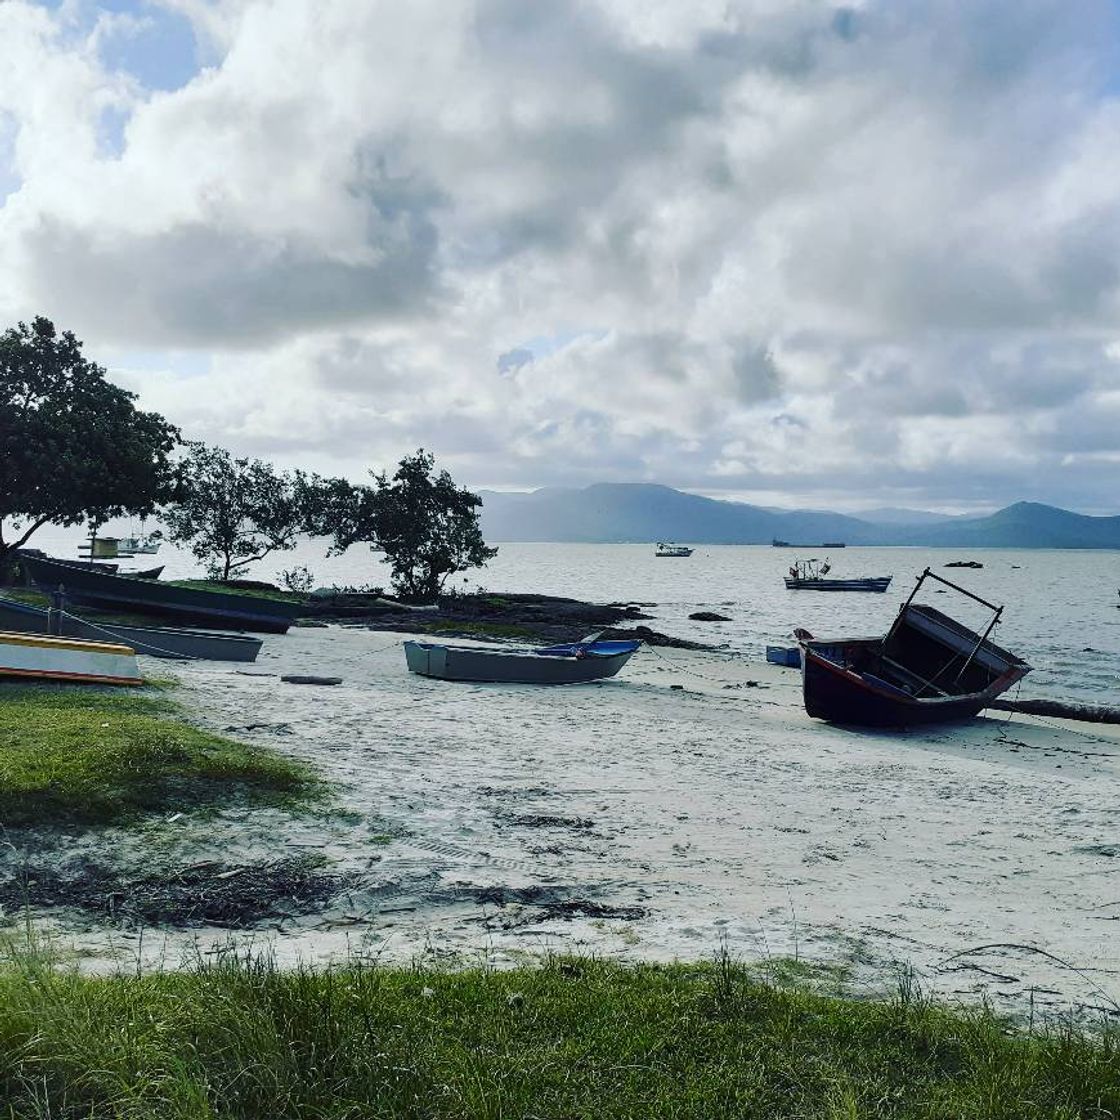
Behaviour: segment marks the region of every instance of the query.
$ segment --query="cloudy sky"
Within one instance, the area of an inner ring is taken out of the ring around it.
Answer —
[[[992,508],[1023,497],[1100,513],[1120,513],[1120,16],[1115,0],[194,0],[0,0],[0,327],[42,313],[85,340],[87,354],[193,437],[279,462],[356,477],[423,444],[465,484],[499,489],[641,480],[776,505]]]

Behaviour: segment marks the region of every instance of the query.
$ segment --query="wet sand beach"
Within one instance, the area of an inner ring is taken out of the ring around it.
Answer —
[[[123,959],[170,965],[237,940],[271,948],[283,962],[361,956],[511,961],[542,950],[664,960],[711,957],[722,945],[744,961],[790,958],[836,966],[855,986],[875,992],[892,986],[899,966],[913,966],[923,986],[944,996],[989,997],[999,1009],[1103,1007],[1120,998],[1120,735],[1115,729],[1014,715],[895,735],[854,731],[808,719],[801,706],[799,673],[730,654],[644,648],[613,681],[556,688],[459,684],[408,675],[397,634],[333,625],[294,629],[283,639],[268,640],[256,665],[174,664],[179,697],[193,721],[310,761],[339,788],[336,808],[297,817],[275,810],[172,815],[141,828],[84,832],[24,858],[59,867],[109,860],[127,878],[169,866],[256,884],[247,865],[319,867],[325,878],[308,896],[261,897],[250,931],[186,922],[140,930],[124,908],[112,918],[94,908],[31,910],[44,928],[97,966]],[[282,683],[281,674],[340,676],[342,685],[326,688]],[[168,662],[146,662],[147,671],[167,676]]]

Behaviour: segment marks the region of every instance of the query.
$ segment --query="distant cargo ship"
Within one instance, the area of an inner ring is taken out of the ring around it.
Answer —
[[[846,547],[845,542],[824,542],[820,544],[798,544],[794,545],[787,541],[774,538],[772,541],[772,547],[795,547],[801,549],[837,549]]]

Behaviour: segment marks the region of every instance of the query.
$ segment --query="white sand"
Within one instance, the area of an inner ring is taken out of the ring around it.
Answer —
[[[910,733],[858,733],[810,720],[800,704],[800,673],[723,655],[645,649],[612,682],[560,688],[456,684],[408,675],[399,635],[336,627],[296,630],[265,645],[251,676],[212,662],[174,667],[192,716],[213,729],[268,724],[238,735],[314,762],[328,778],[344,784],[339,801],[355,815],[292,819],[281,813],[240,811],[201,821],[188,815],[147,829],[140,841],[118,837],[119,853],[152,847],[185,859],[249,859],[318,851],[365,876],[362,888],[325,914],[285,921],[266,937],[281,959],[321,959],[349,951],[405,960],[425,953],[512,958],[525,951],[578,951],[630,958],[707,958],[725,945],[745,961],[789,956],[848,965],[855,985],[890,986],[897,964],[912,964],[924,986],[945,995],[987,995],[1002,1009],[1107,1005],[1120,988],[1120,730],[1016,716]],[[478,904],[472,887],[566,887],[557,896],[646,910],[638,919],[547,917],[537,906]],[[175,962],[189,943],[212,949],[227,933],[145,934],[144,958]],[[51,926],[103,958],[105,933],[54,917]],[[281,684],[278,673],[342,676],[335,689]],[[1012,943],[1052,953],[1079,971],[1025,948],[975,950],[991,943]],[[126,957],[137,952],[137,938],[114,934]],[[168,663],[146,662],[149,671],[166,676]]]

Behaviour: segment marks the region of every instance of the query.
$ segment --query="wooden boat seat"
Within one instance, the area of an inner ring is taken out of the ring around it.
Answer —
[[[946,696],[950,694],[902,665],[894,661],[885,655],[881,655],[880,659],[883,664],[888,665],[901,680],[916,690],[914,694],[923,689],[928,689],[940,696]]]

